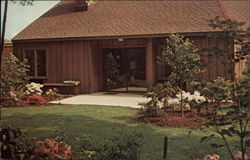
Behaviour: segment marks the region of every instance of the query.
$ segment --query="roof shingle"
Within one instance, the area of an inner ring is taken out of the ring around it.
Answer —
[[[217,0],[210,1],[212,0],[203,1],[205,0],[189,1],[156,1],[97,1],[88,11],[74,12],[74,1],[64,1],[60,2],[54,7],[31,24],[17,35],[13,40],[29,40],[34,39],[67,38],[90,37],[120,36],[129,35],[141,35],[164,34],[174,32],[190,33],[195,32],[208,32],[213,30],[208,26],[208,22],[207,20],[215,18],[217,16],[224,17],[223,12]],[[250,15],[243,13],[250,11],[250,3],[248,6],[249,1],[242,1],[238,6],[238,2],[230,3],[232,1],[223,2],[223,7],[232,18],[241,20],[243,21],[250,20]]]

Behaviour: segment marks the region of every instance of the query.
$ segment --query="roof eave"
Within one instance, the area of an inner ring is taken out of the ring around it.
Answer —
[[[26,39],[12,39],[12,42],[34,42],[51,41],[64,41],[81,40],[100,40],[117,39],[121,38],[126,39],[143,38],[156,38],[167,37],[172,33],[162,33],[160,34],[149,34],[131,35],[124,35],[106,36],[98,36],[80,37],[70,37],[54,38],[50,38]],[[212,32],[183,32],[179,34],[181,34],[185,36],[205,36],[213,32],[211,31]],[[218,31],[213,31],[214,32],[220,32]]]

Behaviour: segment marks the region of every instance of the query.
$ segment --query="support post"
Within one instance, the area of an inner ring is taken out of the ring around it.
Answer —
[[[147,40],[146,57],[146,73],[147,87],[149,88],[153,86],[155,82],[155,55],[154,57],[153,47],[152,38],[151,38]]]
[[[167,156],[168,144],[168,138],[166,135],[164,138],[164,145],[163,156],[163,160],[167,160]]]

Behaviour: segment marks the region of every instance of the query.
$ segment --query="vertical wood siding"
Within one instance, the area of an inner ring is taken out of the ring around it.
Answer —
[[[204,54],[205,55],[200,58],[207,64],[206,71],[202,73],[202,79],[207,80],[212,80],[218,77],[223,77],[227,79],[231,79],[229,72],[229,66],[228,61],[226,57],[222,58],[218,58],[214,57],[213,58],[209,58],[208,53],[204,53]],[[205,37],[190,37],[190,40],[193,40],[195,45],[199,50],[205,48],[217,47],[220,49],[224,49],[228,47],[226,42],[222,40],[214,39],[208,39]]]
[[[99,60],[98,52],[92,52],[91,41],[61,41],[59,42],[50,42],[28,43],[14,43],[14,53],[18,58],[23,59],[23,53],[26,48],[47,48],[47,68],[48,76],[44,83],[61,83],[64,81],[69,80],[80,81],[81,93],[87,93],[94,92],[102,89],[99,81],[101,78],[99,69],[97,65]]]
[[[165,38],[155,38],[151,40],[145,39],[125,39],[124,41],[112,40],[97,40],[87,41],[83,40],[48,42],[24,43],[14,43],[14,54],[19,58],[23,58],[23,53],[24,49],[29,48],[47,48],[47,70],[48,74],[47,79],[44,83],[61,83],[66,80],[71,80],[80,81],[81,93],[88,93],[103,90],[104,75],[103,64],[104,55],[103,50],[105,48],[113,48],[136,47],[145,47],[147,51],[147,64],[151,63],[147,68],[148,74],[147,77],[150,83],[155,83],[157,75],[156,70],[156,58],[152,58],[157,56],[157,46],[165,43]],[[220,59],[215,59],[209,65],[208,63],[207,71],[199,75],[205,80],[211,80],[219,76],[224,78],[230,79],[230,75],[228,73],[228,63],[223,63]],[[221,41],[217,40],[210,40],[205,37],[200,36],[198,37],[189,37],[190,40],[194,42],[196,46],[200,49],[207,47],[217,46],[221,48],[227,47],[227,44]],[[209,57],[205,56],[200,58],[207,62]],[[153,68],[149,70],[149,66]],[[152,52],[154,54],[148,54]]]
[[[226,58],[222,59],[214,58],[209,58],[208,53],[204,53],[202,57],[201,55],[201,59],[207,64],[206,69],[207,70],[200,75],[196,75],[205,80],[212,80],[218,77],[223,77],[227,79],[231,79],[229,72],[228,73],[229,67],[228,61]],[[213,39],[209,39],[204,36],[197,36],[195,37],[188,37],[190,41],[192,41],[196,47],[200,50],[204,48],[217,47],[221,49],[224,49],[229,46],[227,44],[225,41]],[[162,39],[157,39],[157,41],[156,45],[161,45],[165,44],[165,39],[161,38]]]
[[[154,83],[155,85],[156,73],[156,69],[155,64],[156,66],[156,61],[154,52],[153,41],[152,39],[148,39],[147,43],[146,54],[146,77],[148,88],[153,87]]]
[[[250,56],[248,56],[247,59],[241,60],[237,63],[236,62],[235,69],[236,77],[239,78],[245,77],[244,76],[244,70],[245,72],[250,63]],[[234,50],[237,51],[240,49],[240,46],[235,44],[234,46]],[[250,43],[250,37],[246,38],[244,38],[243,41],[246,42]]]
[[[13,51],[13,47],[12,43],[5,43],[3,47],[3,57],[6,57],[10,55],[10,53],[14,52]]]

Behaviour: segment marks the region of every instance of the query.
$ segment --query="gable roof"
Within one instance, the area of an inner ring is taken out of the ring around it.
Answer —
[[[225,18],[233,19],[231,20],[236,20],[240,22],[244,22],[246,23],[245,27],[250,27],[250,1],[248,0],[222,0],[218,1],[220,2],[223,12],[224,10]]]
[[[32,23],[12,39],[15,40],[50,39],[80,38],[81,37],[91,38],[96,37],[125,36],[144,35],[165,34],[173,32],[188,33],[213,31],[208,25],[208,20],[219,16],[223,18],[227,18],[226,16],[245,21],[250,21],[250,1],[236,1],[238,2],[229,1],[221,3],[219,2],[223,0],[210,0],[184,1],[179,0],[175,1],[171,0],[165,1],[158,1],[154,0],[148,1],[133,1],[130,0],[126,1],[98,1],[86,11],[74,12],[75,1],[64,1],[60,2],[54,7]]]

